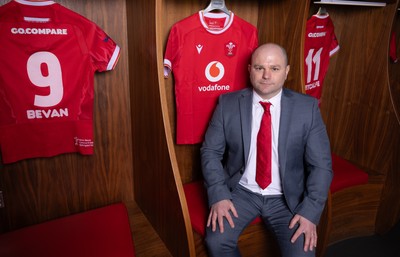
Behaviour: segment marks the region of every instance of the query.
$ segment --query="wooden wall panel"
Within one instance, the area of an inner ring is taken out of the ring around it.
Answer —
[[[345,8],[329,7],[328,10],[335,24],[335,31],[341,46],[337,56],[333,57],[325,82],[322,103],[322,109],[328,116],[327,123],[331,137],[331,141],[335,151],[345,156],[353,156],[360,162],[364,162],[364,166],[377,171],[381,169],[381,165],[370,163],[375,159],[383,157],[377,155],[379,147],[386,138],[392,138],[380,133],[391,133],[389,129],[382,130],[377,128],[385,128],[390,125],[393,116],[393,110],[389,96],[387,72],[387,44],[382,44],[382,41],[388,42],[388,24],[385,18],[388,14],[386,8],[350,7]]]
[[[260,9],[258,18],[259,38],[260,43],[272,42],[280,44],[286,49],[288,56],[290,66],[290,70],[288,76],[285,86],[286,87],[299,92],[303,92],[303,69],[302,65],[304,44],[305,24],[307,18],[310,2],[309,0],[297,1],[288,1],[275,0],[271,1],[260,1]]]
[[[389,71],[390,87],[392,100],[394,105],[399,123],[400,123],[400,60],[396,63],[395,63],[391,60],[389,60]],[[400,59],[400,10],[398,10],[397,13],[394,18],[393,26],[392,31],[395,32],[396,51],[398,59]],[[396,7],[400,9],[400,4]]]
[[[384,233],[400,220],[400,199],[399,201],[400,191],[399,187],[400,181],[400,141],[397,137],[397,141],[393,142],[393,148],[391,149],[392,161],[387,164],[389,172],[386,181],[384,189],[382,194],[383,196],[381,200],[381,206],[378,213],[377,225],[377,232]],[[397,123],[400,124],[400,63],[393,63],[388,57],[389,69],[389,87],[392,104],[397,118]],[[391,6],[396,14],[394,15],[392,31],[395,31],[397,46],[397,55],[399,58],[400,52],[400,11],[395,9],[400,7],[400,0]],[[395,133],[400,134],[399,124]]]
[[[116,41],[121,48],[121,56],[115,70],[95,75],[95,99],[94,118],[95,152],[94,156],[82,156],[78,154],[65,154],[50,158],[42,158],[26,160],[7,165],[2,165],[0,171],[0,191],[4,192],[5,208],[0,209],[0,232],[7,231],[94,208],[100,207],[115,202],[133,200],[133,181],[130,104],[129,99],[129,76],[128,72],[126,12],[125,1],[121,0],[110,1],[106,0],[71,1],[61,0],[56,1],[88,18],[96,23]],[[9,1],[1,0],[1,5]]]
[[[127,1],[129,53],[131,82],[131,90],[130,95],[131,99],[134,167],[135,200],[168,248],[173,256],[190,256],[189,251],[190,244],[187,238],[188,229],[192,230],[189,221],[183,217],[183,213],[187,212],[187,208],[182,207],[183,196],[180,192],[182,185],[179,176],[173,168],[166,137],[167,130],[163,118],[164,114],[162,104],[163,100],[160,96],[160,83],[163,78],[162,71],[162,46],[157,44],[161,32],[159,28],[162,23],[160,13],[161,1],[154,1],[145,0],[141,1]]]
[[[333,151],[344,158],[349,160],[369,173],[371,183],[392,183],[389,178],[399,173],[399,158],[400,128],[390,93],[388,73],[388,45],[391,28],[391,21],[395,13],[395,4],[390,4],[386,7],[326,6],[335,26],[335,32],[341,47],[338,53],[331,60],[328,73],[325,79],[321,110],[325,119]],[[375,229],[387,230],[395,221],[398,216],[398,207],[396,210],[388,211],[381,215],[377,215],[377,222],[390,221]],[[383,202],[388,195],[400,193],[397,189],[381,196]],[[398,199],[391,198],[395,207],[400,204]]]

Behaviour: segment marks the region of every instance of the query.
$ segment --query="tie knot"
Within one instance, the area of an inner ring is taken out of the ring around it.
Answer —
[[[269,112],[271,104],[270,102],[266,102],[260,101],[260,103],[264,110],[265,111]]]

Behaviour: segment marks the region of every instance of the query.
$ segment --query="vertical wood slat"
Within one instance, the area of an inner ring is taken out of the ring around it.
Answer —
[[[133,133],[134,165],[135,200],[162,239],[173,256],[191,256],[190,251],[195,250],[189,245],[193,240],[188,241],[190,226],[188,219],[188,212],[181,203],[184,199],[182,184],[174,166],[169,147],[166,135],[168,129],[165,125],[164,115],[162,103],[163,99],[160,82],[163,78],[162,67],[162,47],[158,46],[159,28],[162,24],[160,14],[163,1],[127,1],[129,53],[131,82],[132,128]]]
[[[68,8],[77,12],[98,24],[107,34],[116,41],[121,48],[121,56],[115,70],[102,73],[95,74],[95,95],[94,118],[95,152],[94,156],[82,156],[78,154],[65,154],[50,158],[40,158],[21,161],[13,164],[2,165],[0,171],[0,189],[4,194],[5,208],[0,209],[0,232],[3,232],[38,223],[48,220],[99,207],[115,202],[133,200],[133,182],[131,134],[130,126],[129,87],[125,4],[124,0],[109,1],[105,0],[73,1],[62,0],[58,2]],[[1,0],[1,5],[9,1]]]

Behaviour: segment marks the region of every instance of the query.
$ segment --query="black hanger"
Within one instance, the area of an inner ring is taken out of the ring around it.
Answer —
[[[328,13],[325,7],[320,7],[317,13],[318,16],[324,16],[328,15]]]
[[[230,11],[226,8],[224,0],[211,0],[211,1],[207,8],[202,11],[205,13],[206,13],[217,10],[227,14],[228,15],[230,15]]]

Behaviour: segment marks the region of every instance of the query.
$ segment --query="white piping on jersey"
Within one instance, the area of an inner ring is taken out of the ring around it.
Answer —
[[[24,5],[37,6],[45,6],[55,4],[55,2],[53,1],[47,1],[35,2],[24,0],[14,0],[14,1]]]
[[[335,53],[339,51],[340,47],[340,45],[337,45],[336,47],[329,52],[329,56],[331,56],[335,54]]]
[[[107,68],[107,70],[111,70],[114,69],[116,63],[118,59],[120,52],[120,47],[117,45],[109,62]]]
[[[172,64],[170,60],[168,59],[164,59],[164,78],[168,78],[170,73],[172,70]]]
[[[209,32],[213,34],[220,34],[224,33],[227,29],[229,29],[233,22],[234,17],[234,13],[230,11],[230,15],[228,15],[224,13],[215,13],[209,12],[205,14],[204,14],[203,10],[200,10],[199,13],[199,17],[202,24],[205,29]],[[217,18],[228,18],[225,22],[224,27],[221,29],[210,29],[204,19],[204,17]]]

